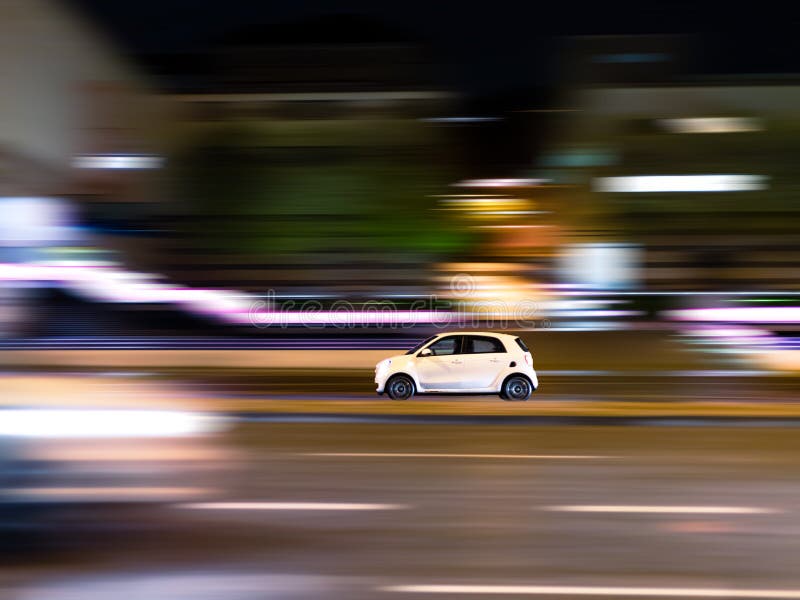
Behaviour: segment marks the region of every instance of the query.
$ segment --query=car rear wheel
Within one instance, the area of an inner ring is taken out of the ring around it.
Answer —
[[[410,377],[403,375],[398,375],[391,378],[386,386],[386,390],[390,398],[394,400],[406,400],[412,397],[415,391],[413,382]]]
[[[507,379],[502,388],[501,397],[510,401],[524,401],[530,398],[532,391],[532,387],[530,381],[523,376],[512,376]]]

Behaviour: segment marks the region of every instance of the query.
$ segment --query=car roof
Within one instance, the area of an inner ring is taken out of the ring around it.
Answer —
[[[520,336],[508,334],[483,331],[456,331],[454,332],[446,332],[438,335],[440,336],[457,335],[486,336],[489,337],[502,338],[515,339]]]

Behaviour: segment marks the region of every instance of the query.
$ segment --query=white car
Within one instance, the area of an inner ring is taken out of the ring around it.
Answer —
[[[416,393],[474,393],[499,394],[502,399],[518,401],[527,400],[538,387],[538,381],[529,349],[519,337],[507,334],[477,332],[473,333],[449,333],[432,336],[402,355],[393,356],[378,363],[375,370],[375,380],[378,394],[387,393],[390,398],[397,400],[409,399]]]

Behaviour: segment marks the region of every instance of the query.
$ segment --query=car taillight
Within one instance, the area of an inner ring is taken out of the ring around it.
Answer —
[[[532,357],[530,353],[525,353],[524,357],[527,365],[532,366]]]

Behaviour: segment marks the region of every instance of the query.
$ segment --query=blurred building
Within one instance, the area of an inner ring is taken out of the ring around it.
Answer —
[[[141,200],[149,197],[150,191],[146,169],[134,168],[143,164],[125,158],[157,155],[160,132],[156,100],[146,80],[115,48],[104,36],[64,3],[56,0],[9,0],[0,4],[0,71],[3,77],[3,93],[0,97],[0,194],[5,196],[48,195],[74,196],[91,195],[107,200]]]
[[[690,38],[663,36],[607,36],[572,39],[565,52],[565,71],[569,79],[560,100],[567,110],[558,116],[557,136],[538,164],[542,174],[567,187],[561,208],[578,241],[634,242],[642,246],[645,284],[649,289],[797,289],[800,275],[800,240],[795,229],[800,207],[797,194],[800,178],[793,164],[800,147],[800,78],[792,75],[729,76],[698,72],[700,48],[693,48]]]
[[[0,71],[3,89],[0,100],[0,263],[18,263],[57,258],[64,246],[103,244],[91,239],[96,231],[84,226],[115,217],[141,215],[159,198],[160,188],[157,174],[164,131],[160,103],[145,79],[98,30],[65,3],[55,0],[8,0],[0,3]],[[0,290],[0,333],[34,319],[30,288],[4,284]]]
[[[424,289],[424,271],[431,257],[453,246],[453,234],[440,236],[442,216],[429,196],[452,181],[449,148],[441,128],[422,119],[445,114],[454,97],[436,83],[435,65],[422,41],[378,23],[356,16],[336,16],[278,25],[255,26],[232,32],[191,55],[148,57],[174,110],[172,187],[177,230],[188,234],[173,239],[157,255],[169,258],[161,267],[174,279],[199,284],[258,290],[270,289],[316,292],[335,291],[358,296],[385,284],[398,291]]]

